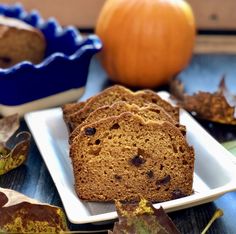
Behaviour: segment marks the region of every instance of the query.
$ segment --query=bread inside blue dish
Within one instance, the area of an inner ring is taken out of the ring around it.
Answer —
[[[34,27],[20,20],[10,17],[0,16],[0,68],[7,68],[12,66],[20,62],[25,61],[29,61],[35,64],[40,63],[44,58],[45,51],[46,47],[46,41],[42,32]]]

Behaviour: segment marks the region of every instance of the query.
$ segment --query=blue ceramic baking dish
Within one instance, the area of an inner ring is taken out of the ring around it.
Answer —
[[[7,69],[0,69],[0,110],[1,114],[6,115],[13,113],[11,112],[22,114],[29,111],[58,105],[78,99],[82,95],[87,79],[89,66],[92,56],[101,50],[102,46],[101,42],[97,36],[91,35],[84,39],[73,26],[62,28],[55,19],[51,18],[46,21],[43,20],[37,11],[32,11],[28,13],[24,10],[22,6],[17,4],[12,6],[0,5],[0,15],[16,18],[21,20],[41,30],[45,37],[47,44],[45,58],[41,63],[36,65],[26,61],[19,63]]]

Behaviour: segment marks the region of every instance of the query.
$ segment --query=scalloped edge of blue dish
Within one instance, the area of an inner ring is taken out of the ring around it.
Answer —
[[[23,6],[19,4],[11,5],[0,4],[0,15],[2,15],[19,19],[42,31],[48,44],[49,43],[55,42],[56,46],[60,47],[65,42],[67,42],[67,47],[60,48],[61,51],[57,52],[57,48],[53,48],[52,43],[51,47],[47,47],[45,59],[40,64],[34,64],[28,61],[24,61],[9,68],[3,69],[0,68],[0,85],[2,89],[0,93],[0,104],[12,106],[21,105],[25,103],[30,102],[72,89],[77,89],[86,85],[89,64],[93,55],[100,51],[102,47],[102,44],[99,38],[95,35],[90,35],[84,40],[76,28],[72,26],[62,28],[54,18],[50,18],[46,21],[40,16],[39,12],[34,10],[28,13],[24,10]],[[58,77],[54,77],[53,71],[57,72],[54,68],[58,68]],[[65,72],[62,67],[64,64],[68,72]],[[68,76],[70,80],[64,76]],[[75,74],[73,71],[75,68]]]

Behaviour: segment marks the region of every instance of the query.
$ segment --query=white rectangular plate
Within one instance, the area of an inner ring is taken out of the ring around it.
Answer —
[[[29,113],[25,115],[25,119],[41,154],[52,177],[59,193],[69,220],[73,223],[78,224],[98,222],[110,220],[117,218],[114,205],[110,203],[97,203],[81,201],[77,196],[74,189],[74,181],[71,161],[69,157],[68,138],[67,129],[62,117],[62,112],[60,108],[55,108],[46,110]],[[180,122],[187,127],[187,139],[190,145],[194,146],[196,156],[195,157],[194,184],[193,186],[194,194],[187,197],[161,203],[155,204],[155,208],[161,206],[168,212],[178,210],[212,201],[227,192],[236,190],[236,177],[235,175],[236,165],[234,156],[231,154],[213,138],[185,111],[181,109],[180,118]],[[168,93],[160,91],[159,95],[168,100]]]

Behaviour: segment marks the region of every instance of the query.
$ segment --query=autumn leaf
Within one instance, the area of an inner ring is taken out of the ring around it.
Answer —
[[[17,130],[19,127],[19,116],[16,114],[14,114],[0,119],[0,144],[4,145]]]
[[[116,207],[119,218],[119,222],[116,222],[112,232],[111,231],[108,233],[119,234],[133,233],[154,234],[158,233],[161,234],[181,234],[177,229],[174,224],[165,212],[163,208],[155,209],[152,204],[145,200],[146,199],[141,199],[139,203],[127,204],[123,204],[116,200]]]
[[[16,113],[15,115],[8,116],[1,119],[0,120],[0,175],[4,174],[17,167],[21,165],[26,160],[29,150],[31,136],[30,133],[26,132],[21,132],[14,136],[14,133],[18,130],[19,126],[19,117]],[[10,143],[11,147],[8,147],[9,143]]]
[[[38,233],[42,232],[47,233],[60,233],[68,230],[65,216],[61,208],[47,204],[41,203],[13,190],[6,189],[0,188],[0,232],[7,233]]]
[[[16,138],[18,141],[15,146],[11,149],[8,148],[8,147],[1,145],[0,146],[0,175],[4,174],[15,168],[20,166],[26,159],[28,154],[30,143],[31,134],[27,132],[20,132],[16,137]]]
[[[199,91],[191,95],[186,94],[184,88],[184,84],[180,80],[176,79],[173,80],[170,86],[171,94],[177,99],[177,103],[182,107],[196,116],[196,117],[220,123],[236,125],[236,96],[231,93],[228,89],[225,84],[225,77],[223,76],[218,87],[218,90],[212,93],[203,91]]]

